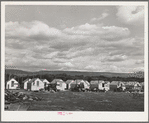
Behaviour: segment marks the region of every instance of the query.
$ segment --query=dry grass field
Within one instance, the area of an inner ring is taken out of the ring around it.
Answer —
[[[122,92],[112,92],[110,91],[105,93],[103,92],[76,92],[66,91],[53,93],[45,92],[32,92],[24,91],[24,93],[31,95],[37,96],[38,97],[42,97],[42,100],[40,101],[32,101],[32,102],[28,110],[29,111],[144,111],[144,97],[134,98],[128,93]],[[22,90],[18,90],[16,91],[20,91]]]

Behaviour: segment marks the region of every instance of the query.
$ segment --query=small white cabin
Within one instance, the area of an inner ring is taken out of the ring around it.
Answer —
[[[54,79],[51,83],[51,84],[55,84],[57,89],[58,90],[62,91],[66,90],[66,83],[61,79]]]
[[[76,85],[80,85],[82,88],[89,89],[90,87],[90,83],[89,82],[85,80],[80,80],[78,79],[70,83],[70,88],[72,89],[76,87]]]
[[[27,83],[27,90],[35,91],[39,91],[40,89],[44,89],[44,84],[39,78],[35,78],[31,80]]]
[[[17,81],[13,78],[9,80],[6,82],[6,89],[18,89],[19,88],[19,84],[18,81]]]
[[[90,85],[91,89],[98,88],[100,90],[104,90],[108,91],[110,88],[110,82],[101,80],[92,80],[90,83]]]
[[[108,81],[103,81],[105,82],[104,87],[106,91],[109,91],[110,89],[110,82]]]
[[[71,87],[71,83],[75,82],[73,81],[75,80],[68,80],[66,81],[66,85],[67,87],[65,88],[70,89]]]
[[[40,79],[44,84],[46,87],[47,87],[50,82],[46,79]]]
[[[27,84],[31,79],[28,78],[23,81],[24,85],[24,89],[27,90]]]
[[[121,87],[123,91],[124,90],[126,89],[126,84],[125,86],[124,82],[118,81],[112,81],[110,84],[110,90],[112,91],[116,90]]]
[[[141,88],[144,92],[144,82],[141,82],[140,84],[141,86]]]
[[[134,89],[141,90],[141,84],[138,82],[137,81],[134,85]]]

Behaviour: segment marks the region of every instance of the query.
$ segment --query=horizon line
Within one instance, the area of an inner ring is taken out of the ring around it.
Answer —
[[[56,72],[56,71],[63,72],[61,71],[68,72],[93,72],[96,73],[94,72],[98,73],[96,72],[107,73],[135,73],[140,72],[144,73],[144,71],[140,71],[126,72],[109,72],[95,71],[90,71],[76,70],[55,70],[43,69],[35,71],[26,70],[15,68],[5,68],[5,70],[20,70],[26,72],[42,72],[40,71],[47,72],[51,72],[49,71],[53,72],[51,71]]]

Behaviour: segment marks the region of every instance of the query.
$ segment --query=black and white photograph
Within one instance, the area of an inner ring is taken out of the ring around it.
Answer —
[[[1,44],[2,57],[1,61],[2,65],[1,70],[1,95],[2,99],[1,104],[1,108],[4,121],[25,121],[31,119],[31,121],[76,121],[80,119],[82,121],[88,120],[97,121],[106,121],[106,118],[109,114],[109,121],[144,121],[148,120],[148,2],[97,2],[92,2],[2,2],[2,23]],[[31,114],[29,118],[27,115]]]

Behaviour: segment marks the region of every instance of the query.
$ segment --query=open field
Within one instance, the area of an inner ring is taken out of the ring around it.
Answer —
[[[44,98],[40,101],[32,101],[32,103],[28,110],[31,111],[144,111],[144,97],[140,97],[135,99],[128,93],[122,92],[112,92],[110,91],[105,93],[101,92],[76,92],[66,91],[53,93],[45,92],[30,92],[24,91],[24,93],[30,94],[39,97],[41,97]],[[16,91],[20,91],[22,90],[18,90]]]

